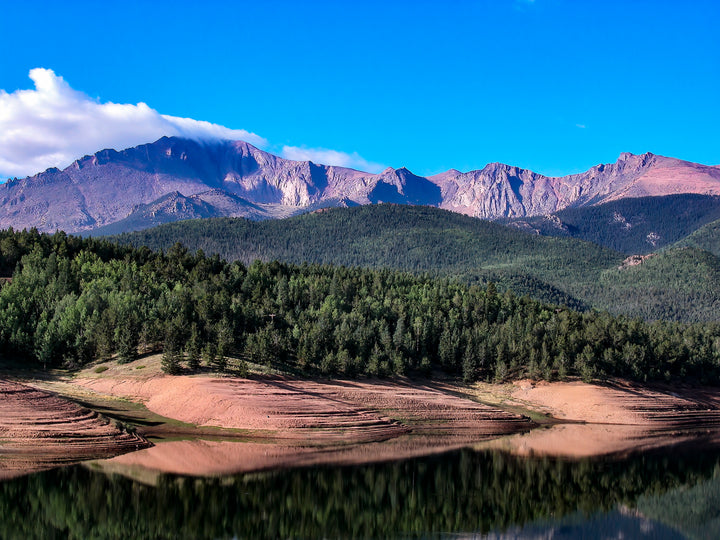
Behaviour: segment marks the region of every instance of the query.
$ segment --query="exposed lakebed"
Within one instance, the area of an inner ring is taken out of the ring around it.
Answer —
[[[719,400],[715,389],[665,386],[642,387],[619,381],[601,385],[520,382],[505,386],[481,385],[466,387],[449,382],[353,380],[316,381],[276,376],[256,376],[250,379],[201,375],[171,377],[159,375],[146,358],[142,366],[109,364],[109,369],[35,381],[35,386],[73,398],[75,402],[136,428],[156,445],[97,461],[40,472],[16,470],[21,476],[0,483],[0,537],[248,537],[393,536],[467,532],[520,537],[562,531],[575,536],[602,529],[637,537],[709,537],[716,531],[720,498],[718,437]],[[51,400],[60,398],[31,389],[16,394]],[[0,464],[14,463],[5,454]],[[53,465],[42,461],[34,470]]]

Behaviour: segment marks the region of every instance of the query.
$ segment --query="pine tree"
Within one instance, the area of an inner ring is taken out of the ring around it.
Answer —
[[[163,354],[161,362],[161,367],[162,371],[168,374],[173,375],[178,375],[181,371],[180,360],[180,356],[177,350],[173,350],[172,348],[167,347],[163,349]]]
[[[127,363],[133,361],[138,358],[138,347],[140,338],[138,329],[137,318],[133,315],[128,315],[116,331],[118,361],[121,363]]]
[[[216,353],[214,361],[214,366],[217,371],[224,372],[227,368],[228,359],[227,356],[233,343],[233,335],[232,328],[228,319],[224,317],[218,324],[216,329],[217,339],[217,344]]]
[[[189,368],[193,370],[198,370],[200,366],[200,357],[201,353],[199,332],[196,323],[192,323],[190,338],[187,345],[186,350]]]
[[[212,368],[215,364],[216,358],[216,347],[214,343],[208,341],[202,350],[202,360],[205,365]]]
[[[179,326],[172,320],[166,328],[166,333],[163,348],[163,354],[161,362],[161,368],[163,372],[172,375],[178,375],[181,371],[181,367],[180,363],[182,356],[181,336]]]

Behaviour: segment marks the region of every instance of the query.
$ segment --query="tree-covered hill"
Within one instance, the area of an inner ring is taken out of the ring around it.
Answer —
[[[720,257],[720,219],[700,228],[685,238],[675,244],[676,247],[692,247],[708,251],[716,256]]]
[[[333,209],[283,220],[252,222],[241,219],[216,219],[179,222],[113,238],[123,243],[165,250],[179,241],[193,251],[201,249],[208,254],[218,253],[221,257],[248,263],[255,259],[266,261],[277,260],[296,263],[310,262],[374,268],[389,268],[455,278],[465,283],[484,285],[493,280],[500,289],[581,310],[595,308],[649,319],[664,319],[691,322],[718,319],[715,271],[699,272],[695,251],[681,251],[652,260],[628,271],[619,271],[624,255],[592,243],[571,238],[552,238],[524,232],[514,228],[433,208],[389,205],[378,205],[344,209]],[[669,261],[673,274],[661,265],[660,261]],[[715,269],[715,261],[707,260],[707,269]]]
[[[513,228],[447,211],[420,206],[372,205],[352,208],[331,209],[286,219],[258,222],[227,218],[185,221],[109,238],[121,243],[149,247],[154,250],[166,249],[178,241],[193,251],[200,249],[207,254],[219,254],[222,258],[249,263],[256,259],[264,261],[278,260],[300,264],[304,262],[373,268],[391,268],[432,275],[460,277],[470,283],[497,282],[502,290],[511,289],[518,295],[529,294],[541,300],[582,308],[588,305],[580,299],[586,289],[595,287],[602,269],[620,264],[622,255],[586,242],[528,234]]]
[[[0,286],[0,351],[37,365],[79,365],[116,355],[120,361],[131,361],[142,352],[163,351],[163,368],[170,373],[198,369],[201,364],[223,371],[231,358],[241,372],[249,362],[307,375],[375,376],[443,372],[469,380],[501,380],[518,377],[548,378],[616,376],[647,380],[690,376],[708,382],[720,382],[720,324],[649,323],[593,311],[582,313],[507,293],[499,294],[492,283],[486,287],[468,286],[449,280],[393,271],[321,265],[252,262],[249,266],[189,252],[178,243],[164,253],[113,245],[105,241],[29,232],[0,231],[0,268],[13,270],[12,280]]]
[[[707,224],[720,219],[720,196],[681,194],[659,197],[626,198],[596,206],[564,209],[550,215],[499,221],[527,231],[548,236],[571,237],[589,241],[626,254],[646,254],[677,242]]]
[[[699,321],[718,320],[720,313],[720,259],[711,253],[695,248],[677,248],[667,250],[648,256],[641,264],[619,268],[611,268],[603,272],[600,281],[602,295],[598,295],[598,300],[608,309],[631,316],[649,319],[680,320],[694,322]]]

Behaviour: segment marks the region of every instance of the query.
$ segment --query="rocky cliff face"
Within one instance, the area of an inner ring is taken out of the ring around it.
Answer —
[[[568,207],[598,204],[619,198],[682,193],[720,194],[720,169],[650,154],[622,154],[616,163],[597,166],[582,174],[553,178],[499,163],[490,164],[481,170],[463,173],[454,169],[428,178],[416,176],[405,168],[389,169],[375,175],[351,169],[287,160],[262,151],[242,141],[221,141],[209,143],[166,137],[152,143],[121,151],[105,150],[78,160],[63,171],[51,169],[32,177],[0,185],[0,227],[35,228],[45,231],[64,230],[68,232],[89,231],[115,223],[122,229],[121,221],[136,228],[193,217],[218,216],[242,216],[258,219],[277,217],[324,206],[389,202],[401,204],[430,205],[482,218],[519,217],[546,214]]]
[[[616,163],[596,166],[583,173],[561,177],[547,177],[522,169],[498,163],[490,164],[481,170],[464,173],[451,171],[429,178],[441,186],[443,201],[440,206],[446,209],[484,218],[519,217],[548,214],[565,208],[599,204],[626,197],[658,196],[685,193],[692,193],[714,195],[720,194],[720,168],[701,165],[651,154],[635,155],[623,152]]]

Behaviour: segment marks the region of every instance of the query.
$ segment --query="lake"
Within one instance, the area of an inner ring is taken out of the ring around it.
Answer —
[[[132,479],[123,474],[105,474],[97,463],[61,468],[0,482],[0,538],[207,538],[438,537],[462,534],[504,538],[608,538],[720,538],[720,452],[716,449],[688,445],[618,458],[570,460],[545,457],[520,457],[497,451],[460,450],[426,457],[370,465],[308,467],[241,475],[204,478],[168,475],[152,476],[152,484]]]

